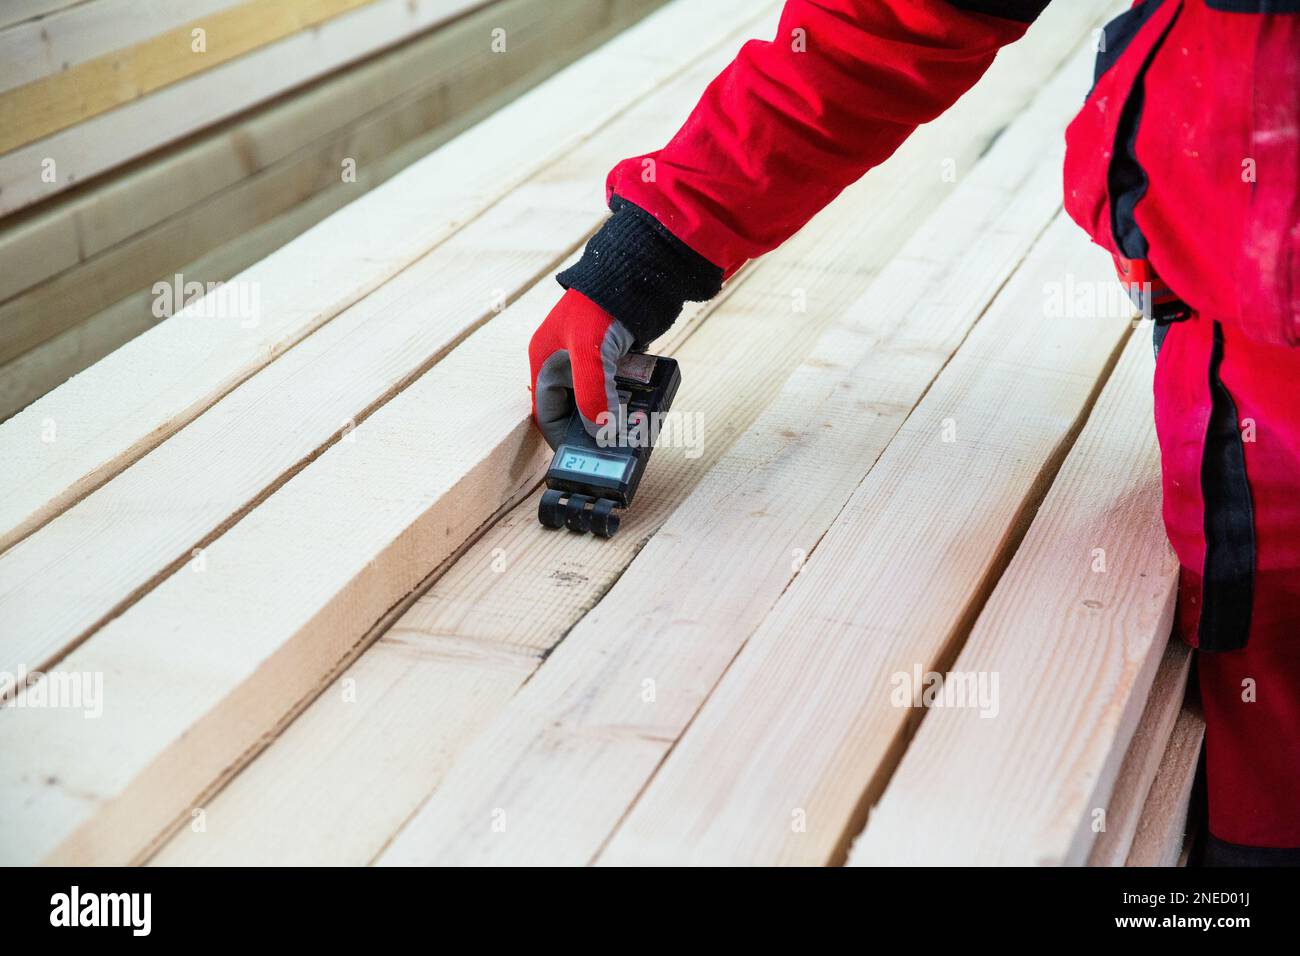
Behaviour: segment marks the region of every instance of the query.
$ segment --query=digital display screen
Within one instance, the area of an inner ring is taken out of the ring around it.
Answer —
[[[622,481],[629,461],[576,451],[567,447],[560,456],[557,467],[562,470],[586,477],[594,476]]]

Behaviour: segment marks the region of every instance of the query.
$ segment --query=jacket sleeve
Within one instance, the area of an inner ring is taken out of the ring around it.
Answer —
[[[940,115],[986,71],[1000,47],[1021,37],[1048,0],[787,0],[774,41],[750,41],[707,89],[679,132],[661,150],[621,161],[608,175],[607,194],[613,215],[590,241],[580,261],[557,277],[564,287],[579,290],[631,329],[642,346],[670,327],[685,301],[705,301],[747,260],[774,249],[866,171],[888,158],[916,127]]]

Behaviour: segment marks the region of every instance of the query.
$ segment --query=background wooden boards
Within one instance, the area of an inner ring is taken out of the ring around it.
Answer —
[[[332,75],[35,209],[0,222],[0,420],[159,321],[154,282],[225,282],[345,204],[356,199],[584,52],[652,10],[661,0],[561,0],[546,5],[527,0],[499,0]],[[492,50],[494,29],[509,37],[505,54]]]
[[[320,24],[161,88],[147,96],[5,152],[0,158],[0,216],[25,207],[220,120],[473,8],[484,0],[368,0],[362,5]],[[229,16],[240,10],[233,7],[210,15]],[[317,0],[285,0],[285,7]],[[58,82],[57,75],[35,83]],[[17,96],[22,86],[8,93]]]

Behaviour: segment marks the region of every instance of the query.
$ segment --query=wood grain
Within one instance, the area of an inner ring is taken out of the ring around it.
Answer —
[[[951,668],[955,673],[997,675],[1000,703],[992,718],[971,707],[925,710],[920,728],[855,847],[852,863],[1076,865],[1084,864],[1172,627],[1179,568],[1161,526],[1159,460],[1153,425],[1150,328],[1143,327],[1130,338],[1121,360],[1026,535]],[[1091,329],[1098,321],[1082,315],[1074,320]]]
[[[970,323],[1020,257],[1014,251],[999,276],[997,252],[947,282],[954,263],[921,243],[925,255],[901,255],[898,276],[875,306],[902,298],[896,310],[854,307],[792,378],[788,386],[653,538],[613,589],[583,618],[484,736],[472,744],[422,810],[399,835],[380,862],[587,862],[592,858],[734,652],[736,645],[791,579],[798,546],[808,547],[833,519],[855,484],[849,456],[869,467],[873,446],[882,448],[946,357],[941,344],[947,331],[955,348]],[[1057,205],[1047,161],[1040,194],[1017,179],[1043,163],[1030,144],[1052,143],[1052,137],[1014,136],[1015,126],[995,146],[1017,191],[1023,188],[1039,200],[1038,225],[1020,233],[1035,218],[1033,198],[1012,205],[996,248],[1004,255],[1020,241],[1027,246]],[[973,218],[1007,206],[997,177],[973,182],[967,196]],[[820,279],[806,272],[786,286],[808,290],[809,301],[840,310],[843,294],[814,295],[844,269],[837,266]],[[962,226],[943,228],[947,217],[925,230],[926,239],[966,253],[970,244]],[[805,237],[823,255],[854,240],[828,236],[821,218],[795,240],[791,255]],[[974,314],[921,302],[927,278]],[[1039,83],[1033,67],[1009,58],[1000,77]],[[942,146],[964,143],[969,135],[941,125],[932,131]],[[997,104],[1016,99],[992,74],[988,91]],[[904,170],[925,169],[929,152],[899,158]],[[996,120],[977,91],[968,107],[983,120]],[[493,811],[501,808],[509,821],[504,833],[492,830]],[[821,260],[811,251],[795,260],[808,270]],[[940,332],[919,319],[952,316]],[[855,356],[875,354],[879,363],[853,368]],[[824,216],[855,200],[848,192]],[[824,424],[847,429],[832,440]]]
[[[1127,326],[1127,317],[1045,318],[1042,289],[1070,274],[1089,282],[1111,281],[1109,263],[1063,215],[1049,228],[871,469],[739,654],[611,840],[600,861],[621,864],[672,859],[716,863],[824,864],[835,860],[860,820],[860,807],[884,786],[915,715],[895,697],[900,675],[944,669],[1020,536],[1024,522],[1072,441]]]
[[[1169,867],[1178,865],[1182,857],[1187,829],[1189,804],[1205,733],[1205,722],[1198,706],[1188,704],[1180,713],[1144,805],[1126,864],[1135,867]]]
[[[755,296],[745,288],[758,277],[729,285],[726,295],[681,323],[654,350],[672,352],[688,371],[673,407],[706,423],[709,430],[696,458],[682,447],[660,447],[617,536],[607,541],[588,536],[539,532],[535,493],[489,529],[263,753],[211,799],[200,800],[208,825],[200,833],[184,825],[151,862],[161,865],[285,864],[358,865],[370,862],[433,789],[461,750],[495,717],[582,613],[593,604],[725,449],[728,437],[740,434],[759,413],[818,329],[817,317],[756,312],[741,305]],[[386,781],[380,794],[364,782],[380,776]],[[350,687],[364,706],[352,706],[343,694]],[[677,346],[706,314],[708,321]],[[332,799],[317,798],[323,788]]]
[[[345,132],[344,140],[313,144],[312,149],[324,149],[337,172],[340,155],[358,155],[348,144],[360,142],[372,147],[375,122],[397,134],[389,151],[357,166],[355,182],[342,182],[336,174],[328,185],[284,213],[252,227],[193,260],[182,263],[173,247],[165,248],[164,278],[179,273],[203,283],[227,281],[347,204],[387,180],[520,95],[587,50],[595,47],[660,5],[659,0],[564,0],[543,10],[530,0],[505,0],[465,18],[412,47],[451,71],[429,91],[418,87],[414,96],[399,97],[394,109]],[[157,323],[153,310],[152,283],[51,338],[0,369],[0,422]],[[465,50],[467,38],[485,35],[491,21],[511,31],[513,47],[505,69],[495,66],[503,61],[470,42],[466,57],[449,56],[450,49]],[[548,11],[565,8],[588,13],[581,21],[590,34],[554,20]],[[381,57],[385,66],[410,68],[405,57]],[[214,213],[221,215],[227,203],[242,190],[225,191]],[[124,218],[117,203],[94,218]],[[320,104],[326,112],[338,113],[341,104],[332,99]],[[337,93],[349,101],[363,99],[355,89]],[[23,254],[39,252],[23,245]],[[163,192],[170,195],[178,191],[168,186]]]
[[[544,9],[524,0],[508,0],[447,27],[423,45],[421,70],[403,69],[402,95],[382,93],[373,82],[337,92],[354,111],[373,98],[377,106],[354,121],[309,141],[302,148],[148,227],[148,210],[123,209],[121,191],[89,201],[89,208],[50,213],[74,238],[33,235],[38,224],[12,230],[9,243],[0,243],[0,267],[7,253],[21,259],[14,270],[0,269],[13,286],[56,267],[60,258],[41,238],[77,252],[73,266],[0,305],[0,362],[10,360],[157,280],[169,280],[184,264],[331,189],[342,198],[355,199],[397,171],[386,157],[413,141],[422,141],[426,153],[452,136],[426,137],[427,132],[460,119],[486,100],[501,106],[524,91],[517,81],[546,72],[546,62],[576,56],[590,34],[556,18],[573,18],[593,32],[607,26],[597,10],[626,18],[636,4],[607,5],[603,0],[559,0]],[[496,25],[514,38],[510,56],[494,55],[483,40]],[[128,222],[141,230],[106,249],[101,234],[129,229]],[[169,188],[148,175],[150,189],[174,201],[186,192]],[[240,140],[244,165],[257,140]],[[336,103],[319,103],[331,114],[346,112]],[[29,260],[40,260],[41,269],[20,268]],[[388,168],[385,175],[373,175],[377,164]],[[344,180],[344,162],[350,163],[351,178]],[[411,72],[426,79],[413,84]],[[397,59],[409,62],[411,50]]]
[[[1191,663],[1192,650],[1175,637],[1166,646],[1142,715],[1116,779],[1105,814],[1105,830],[1098,833],[1087,861],[1089,866],[1123,866],[1129,853],[1143,807],[1172,734],[1175,722],[1183,706]]]

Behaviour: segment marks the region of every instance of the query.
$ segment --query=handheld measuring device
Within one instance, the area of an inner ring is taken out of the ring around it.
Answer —
[[[615,377],[620,405],[618,427],[608,429],[617,433],[610,442],[589,435],[577,410],[573,412],[563,440],[556,449],[545,479],[548,490],[542,496],[537,514],[542,525],[551,528],[565,527],[579,534],[590,531],[608,539],[618,530],[620,519],[613,508],[627,508],[631,503],[653,448],[659,417],[668,411],[682,378],[676,360],[646,353],[629,353],[619,364]]]

